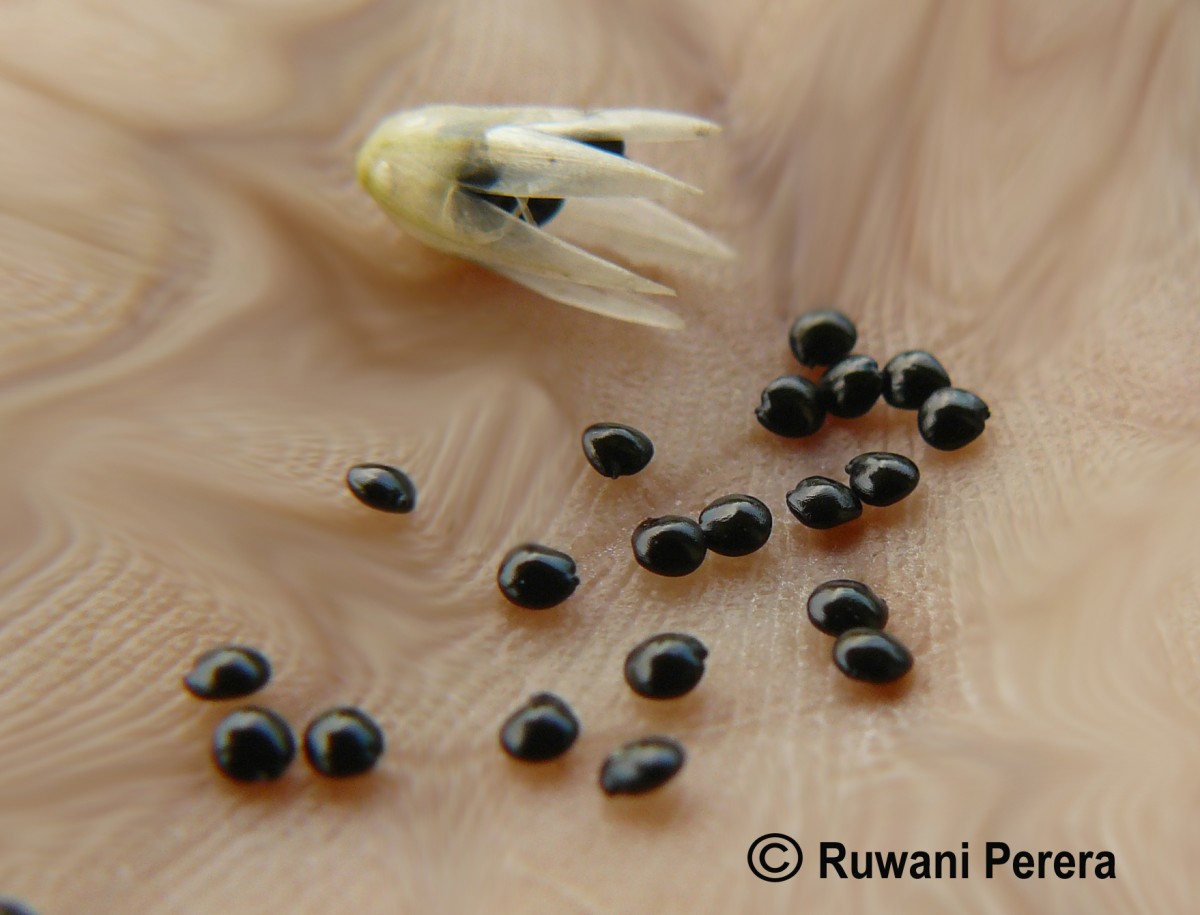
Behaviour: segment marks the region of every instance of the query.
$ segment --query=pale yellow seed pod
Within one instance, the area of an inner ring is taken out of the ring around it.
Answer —
[[[624,146],[625,140],[668,141],[700,138],[718,129],[712,122],[682,114],[632,109],[585,112],[577,109],[433,106],[391,115],[378,125],[362,146],[356,163],[359,182],[397,224],[428,246],[487,267],[551,299],[612,317],[667,329],[683,326],[677,315],[645,296],[674,296],[673,290],[561,239],[543,227],[551,219],[576,240],[602,240],[606,247],[633,260],[668,265],[696,257],[729,258],[733,252],[706,232],[646,198],[671,190],[699,191],[671,177],[590,142]],[[557,217],[556,201],[565,201],[564,218]]]

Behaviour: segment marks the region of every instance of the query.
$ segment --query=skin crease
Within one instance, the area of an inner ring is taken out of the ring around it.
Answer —
[[[120,12],[76,1],[0,8],[0,90],[8,138],[0,153],[0,467],[0,889],[47,913],[512,911],[1187,912],[1196,894],[1200,624],[1195,549],[1200,503],[1200,292],[1200,9],[1191,3],[1010,0],[758,4],[590,2],[440,3],[127,1]],[[668,275],[688,329],[668,335],[560,307],[406,240],[353,183],[353,151],[373,124],[393,110],[441,102],[661,107],[715,118],[726,132],[707,142],[629,152],[707,190],[671,205],[740,249],[739,262]],[[833,303],[859,322],[859,350],[877,358],[924,347],[993,409],[985,435],[960,453],[938,454],[919,440],[913,414],[878,407],[800,442],[771,437],[752,416],[762,383],[793,370],[785,330],[798,311]],[[276,675],[255,701],[280,711],[296,729],[333,704],[359,704],[384,727],[389,747],[376,773],[349,784],[322,782],[298,762],[277,785],[234,786],[212,772],[206,742],[227,707],[196,703],[178,683],[199,652],[231,640],[262,648]],[[740,560],[710,555],[696,575],[667,581],[636,568],[627,537],[644,516],[694,512],[729,491],[763,497],[778,522],[766,548]],[[903,684],[878,690],[844,680],[803,611],[813,585],[839,576],[867,581],[893,608],[888,628],[914,651],[917,666]],[[782,496],[804,475],[832,475],[862,450],[895,450],[918,461],[923,482],[911,498],[832,532],[805,531],[786,514]],[[825,839],[860,849],[972,849],[970,880],[819,881],[816,844]],[[621,680],[631,645],[662,630],[692,632],[711,649],[704,682],[677,703],[640,701]],[[493,582],[503,552],[526,539],[569,550],[584,582],[567,604],[539,614],[507,606]],[[540,689],[563,695],[583,720],[583,734],[564,760],[531,768],[503,757],[495,733],[510,711]],[[682,740],[689,762],[670,786],[640,799],[605,799],[595,783],[602,758],[620,743],[657,732]],[[1032,850],[1114,850],[1117,881],[982,878],[985,841]],[[647,431],[657,456],[640,476],[607,482],[579,454],[579,430],[610,419]],[[421,500],[412,516],[364,510],[341,481],[358,461],[393,461],[413,474]],[[787,884],[760,883],[745,868],[750,841],[779,830],[806,848],[806,867]]]

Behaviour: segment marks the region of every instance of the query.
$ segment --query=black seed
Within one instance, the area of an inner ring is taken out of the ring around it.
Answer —
[[[317,716],[307,727],[304,737],[305,754],[311,766],[320,774],[335,778],[343,778],[363,774],[373,769],[385,748],[384,736],[376,721],[358,708],[345,706],[331,709]]]
[[[525,203],[530,217],[535,225],[543,225],[555,216],[561,209],[564,203],[562,198],[529,198]],[[521,218],[525,218],[523,213]]]
[[[807,366],[831,365],[849,354],[857,339],[856,327],[848,317],[835,310],[822,309],[808,312],[796,319],[789,332],[789,342],[794,355],[801,364]]]
[[[666,783],[682,768],[686,758],[684,747],[670,737],[654,736],[632,741],[617,749],[605,760],[600,773],[600,786],[607,795],[627,794],[632,795],[645,793]]]
[[[795,489],[786,494],[787,507],[802,524],[815,529],[828,529],[856,519],[862,514],[861,502],[849,488],[838,482],[822,476],[811,476],[799,482]]]
[[[918,418],[918,428],[924,440],[934,448],[946,451],[956,450],[970,443],[982,433],[990,412],[985,402],[973,393],[958,388],[946,387],[938,390],[929,396],[921,406]]]
[[[216,648],[204,653],[196,660],[192,669],[183,679],[184,686],[195,697],[208,700],[220,700],[244,697],[253,693],[267,684],[271,675],[271,666],[266,657],[256,649],[245,646],[231,645]]]
[[[582,436],[582,445],[585,456],[592,467],[602,475],[613,479],[638,473],[646,467],[654,455],[654,444],[644,433],[630,426],[614,423],[597,423],[585,429]]]
[[[760,423],[770,431],[785,437],[803,437],[811,435],[820,429],[825,419],[825,409],[820,400],[816,385],[808,379],[798,376],[783,376],[770,382],[762,391],[760,406],[754,411]]]
[[[837,636],[848,630],[857,628],[883,629],[888,619],[888,605],[866,585],[857,581],[846,579],[837,579],[824,582],[817,586],[808,598],[807,611],[810,620],[817,629],[829,635]]]
[[[857,628],[845,631],[838,637],[833,650],[833,659],[836,666],[850,678],[871,683],[887,683],[903,677],[911,669],[913,662],[912,654],[898,639],[886,632],[869,628]]]
[[[849,486],[864,504],[880,507],[894,504],[912,493],[918,484],[920,475],[917,465],[905,456],[888,452],[869,452],[857,456],[847,463],[845,470],[849,475]]]
[[[565,753],[575,743],[580,731],[579,720],[567,703],[553,693],[543,692],[534,695],[505,721],[500,731],[500,745],[511,756],[521,761],[537,762],[551,760]]]
[[[581,141],[589,145],[596,148],[619,156],[623,156],[625,152],[625,142],[621,139],[587,139]]]
[[[696,570],[702,564],[707,551],[703,533],[699,525],[689,518],[678,516],[645,519],[634,531],[631,540],[635,558],[639,564],[648,570],[660,575],[674,577],[686,575]]]
[[[743,556],[759,550],[768,541],[772,528],[772,516],[767,506],[761,501],[751,496],[742,494],[731,494],[716,500],[707,506],[699,515],[699,523],[708,549],[725,556]]]
[[[568,554],[539,544],[527,543],[513,548],[505,556],[498,570],[497,581],[501,591],[512,603],[525,608],[539,610],[553,607],[570,597],[579,583],[574,559]]]
[[[654,699],[676,698],[689,692],[698,684],[704,673],[708,651],[705,645],[693,636],[677,633],[664,633],[647,639],[636,646],[627,657],[624,669],[626,681],[635,692],[644,697]]]
[[[855,418],[867,414],[878,399],[882,388],[882,376],[877,363],[873,358],[863,355],[852,355],[838,361],[825,372],[818,385],[818,391],[824,407],[829,414],[842,418]]]
[[[295,757],[295,741],[288,723],[274,711],[260,707],[250,706],[231,713],[218,724],[213,735],[212,752],[215,764],[226,776],[236,781],[249,782],[272,780],[279,778]]]
[[[36,915],[33,909],[18,901],[8,897],[0,898],[0,915]]]
[[[367,463],[351,466],[346,475],[346,481],[351,491],[363,504],[378,510],[391,513],[409,513],[415,508],[417,499],[416,489],[411,479],[400,469],[382,464]]]
[[[883,369],[883,396],[886,402],[895,408],[917,410],[935,390],[951,385],[949,375],[939,361],[927,351],[914,350],[900,353],[889,360]]]

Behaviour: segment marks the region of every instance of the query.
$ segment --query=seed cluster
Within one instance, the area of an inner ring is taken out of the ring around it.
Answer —
[[[782,437],[802,438],[817,434],[828,416],[849,420],[866,415],[881,398],[896,409],[917,411],[917,430],[929,445],[940,450],[957,450],[979,437],[989,416],[988,406],[975,394],[951,386],[950,376],[935,357],[921,350],[902,351],[881,367],[873,357],[852,352],[859,336],[853,321],[837,311],[823,309],[802,314],[789,329],[789,346],[802,367],[825,369],[819,380],[795,374],[778,377],[764,387],[756,415],[762,426]],[[774,523],[769,507],[756,497],[737,492],[715,499],[694,518],[681,515],[650,516],[635,527],[631,536],[633,558],[643,569],[664,577],[687,576],[701,568],[709,552],[742,558],[766,546]],[[834,638],[833,663],[846,677],[875,685],[903,678],[914,664],[911,652],[884,628],[890,615],[887,604],[865,583],[841,578],[819,584],[807,600],[807,614],[816,629]],[[864,505],[880,509],[897,503],[915,491],[921,476],[915,461],[895,452],[869,451],[851,458],[845,466],[846,482],[819,475],[807,476],[785,495],[787,508],[803,525],[821,531],[861,518]],[[637,696],[656,701],[675,699],[694,690],[703,678],[710,649],[693,635],[670,631],[644,639],[627,652],[624,679]],[[568,552],[530,541],[510,548],[497,570],[497,586],[507,601],[526,610],[548,610],[571,598],[581,582],[576,562]],[[559,758],[575,745],[582,728],[578,715],[561,695],[544,691],[533,694],[507,717],[499,729],[500,748],[516,761],[541,764]],[[218,766],[232,778],[277,778],[296,751],[285,722],[269,710],[251,707],[229,717],[218,729],[222,744],[234,747],[223,755],[213,746]],[[305,753],[316,771],[333,776],[353,775],[370,769],[383,751],[383,736],[373,721],[356,709],[339,707],[314,720],[305,735]],[[598,782],[606,795],[641,794],[667,783],[684,766],[686,751],[673,737],[652,734],[617,747],[602,763]],[[643,472],[656,454],[649,435],[624,423],[604,422],[587,426],[580,439],[585,460],[598,474],[613,480]],[[208,653],[188,680],[188,689],[204,698],[245,695],[268,680],[271,671],[261,655],[237,646]],[[351,468],[346,479],[356,498],[374,509],[402,513],[416,506],[416,490],[406,473],[388,465],[364,464]],[[535,223],[554,215],[526,201]]]
[[[927,352],[916,350],[903,352],[890,359],[881,371],[874,357],[851,353],[859,335],[851,319],[836,311],[824,309],[807,312],[796,319],[788,335],[791,348],[798,361],[807,368],[827,367],[817,383],[797,374],[776,378],[764,387],[756,414],[760,423],[771,432],[786,437],[807,437],[819,431],[827,414],[841,418],[857,418],[867,414],[881,396],[892,407],[919,411],[918,429],[923,439],[934,448],[948,451],[962,448],[980,435],[990,414],[986,403],[971,392],[951,387],[950,376],[938,360]]]
[[[264,706],[248,705],[231,712],[216,725],[211,742],[212,758],[219,772],[238,782],[274,781],[282,776],[296,756],[296,739],[288,722],[278,713]],[[365,773],[372,769],[384,751],[385,743],[381,729],[363,710],[343,705],[321,713],[310,722],[304,734],[304,753],[314,771],[326,777],[343,778]],[[246,697],[264,687],[271,677],[271,665],[263,653],[245,645],[225,645],[201,654],[183,679],[184,688],[197,699],[217,701]]]

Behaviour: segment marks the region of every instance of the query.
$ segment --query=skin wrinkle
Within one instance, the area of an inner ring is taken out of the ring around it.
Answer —
[[[258,911],[644,911],[1183,912],[1192,909],[1200,835],[1184,826],[1200,752],[1200,597],[1191,552],[1198,514],[1196,382],[1200,13],[1193,4],[905,3],[717,5],[514,2],[501,15],[485,4],[200,4],[128,0],[118,20],[80,2],[0,7],[0,91],[11,108],[0,221],[0,419],[6,439],[0,483],[0,888],[44,911],[191,913]],[[717,119],[726,131],[701,147],[633,149],[634,156],[706,189],[702,199],[665,202],[738,248],[739,263],[664,272],[687,330],[652,333],[558,306],[404,238],[353,183],[353,152],[376,120],[393,110],[444,101],[664,107]],[[859,322],[859,353],[928,348],[994,409],[985,436],[958,454],[936,453],[920,440],[913,415],[881,407],[797,443],[770,436],[752,417],[763,383],[797,369],[786,348],[786,324],[801,308],[840,306]],[[319,781],[301,761],[275,786],[234,786],[213,773],[206,744],[225,707],[200,706],[178,684],[197,654],[223,640],[260,646],[276,670],[260,700],[302,727],[335,703],[360,704],[384,726],[389,749],[371,778],[342,786]],[[645,516],[696,512],[715,497],[740,490],[763,498],[776,516],[771,542],[750,558],[709,557],[693,576],[668,582],[635,567],[628,535]],[[803,611],[811,587],[833,577],[862,578],[890,603],[892,630],[917,656],[908,681],[880,690],[846,681]],[[839,477],[849,456],[881,448],[911,455],[923,476],[911,498],[829,533],[803,530],[784,508],[784,492],[813,472]],[[860,849],[951,849],[972,841],[970,881],[818,881],[814,869],[821,839]],[[688,697],[659,704],[632,695],[620,674],[629,647],[658,631],[691,631],[711,649],[704,680]],[[493,581],[502,553],[525,538],[571,551],[584,580],[570,601],[540,614],[507,606]],[[563,761],[523,768],[500,753],[495,732],[510,711],[538,689],[562,694],[583,720],[581,739]],[[690,760],[669,788],[637,800],[601,797],[596,772],[614,746],[653,732],[680,738]],[[1031,849],[1115,849],[1118,881],[982,880],[984,841]],[[590,422],[627,421],[653,437],[657,457],[641,475],[609,482],[586,466],[577,437]],[[344,488],[346,466],[394,459],[417,480],[419,509],[398,519],[367,512]],[[770,830],[795,835],[809,861],[790,884],[761,884],[745,870],[749,841]]]

